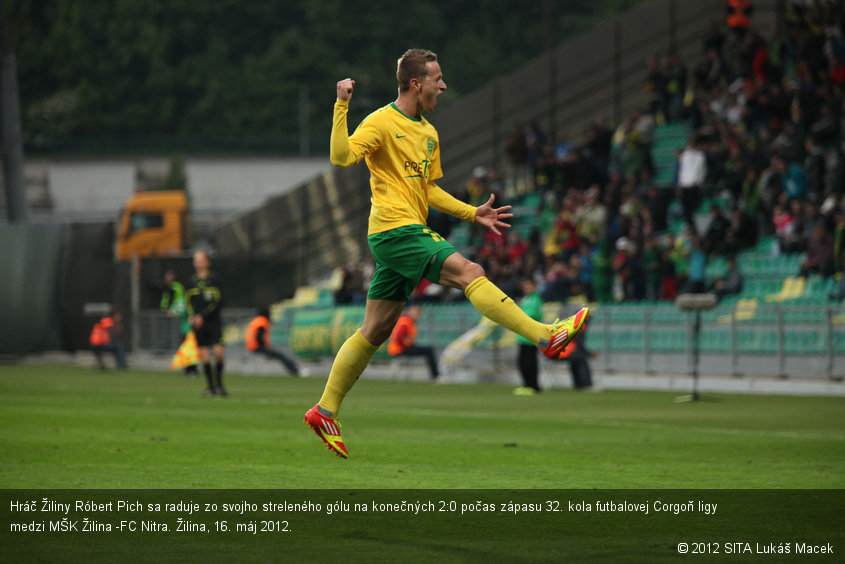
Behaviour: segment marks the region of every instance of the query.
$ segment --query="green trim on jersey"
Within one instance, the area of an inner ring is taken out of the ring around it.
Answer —
[[[417,118],[411,117],[406,114],[399,109],[395,104],[396,103],[392,102],[389,105],[403,116],[408,119],[415,122],[420,122],[421,118]]]

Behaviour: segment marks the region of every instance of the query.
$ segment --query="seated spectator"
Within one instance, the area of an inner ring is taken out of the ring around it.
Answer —
[[[675,266],[675,262],[673,259],[673,244],[667,238],[667,244],[660,247],[660,263],[661,267],[660,274],[660,299],[673,301],[678,292],[678,281]]]
[[[717,298],[721,300],[725,295],[739,294],[742,290],[744,282],[744,278],[738,268],[735,257],[728,257],[726,273],[721,277],[715,280],[712,286],[711,291],[716,294]]]
[[[271,326],[269,309],[265,307],[260,307],[257,312],[257,316],[249,323],[244,339],[246,349],[252,352],[280,362],[288,371],[292,376],[300,376],[301,370],[296,361],[292,356],[282,351],[270,348],[270,332]]]
[[[510,262],[523,259],[524,256],[528,248],[528,243],[522,240],[518,232],[512,231],[507,236],[506,259]]]
[[[806,191],[806,175],[802,167],[795,162],[787,162],[787,158],[782,155],[776,155],[772,160],[773,167],[776,174],[780,176],[781,185],[788,201],[795,199],[803,199]]]
[[[388,353],[391,357],[404,356],[423,356],[427,361],[431,379],[438,379],[439,373],[434,348],[430,346],[422,346],[415,344],[418,336],[417,323],[421,314],[421,306],[410,304],[395,325],[388,342]]]
[[[575,217],[577,225],[577,233],[580,238],[597,238],[603,235],[606,226],[607,214],[607,209],[599,200],[599,185],[593,185],[584,192],[584,202],[577,209],[575,213]]]
[[[360,266],[356,264],[350,264],[343,268],[343,275],[341,287],[335,293],[335,303],[339,305],[348,304],[359,304],[364,303],[366,296],[366,292],[364,286],[364,274]]]
[[[569,264],[559,259],[554,259],[551,265],[547,271],[540,286],[540,294],[545,302],[564,302],[577,293],[572,291],[579,287],[577,278],[573,276]]]
[[[778,243],[780,252],[786,253],[791,251],[794,247],[794,221],[791,212],[782,205],[778,203],[774,208],[772,219],[772,223],[774,227],[774,233]]]
[[[694,231],[690,235],[690,249],[688,259],[689,266],[687,283],[685,291],[689,293],[703,293],[706,287],[706,273],[707,255],[702,246],[699,236]]]
[[[817,273],[826,278],[834,273],[834,242],[832,237],[824,224],[818,224],[814,229],[807,248],[806,258],[802,264],[799,276],[806,277],[813,273]]]
[[[572,253],[577,251],[579,244],[579,239],[577,233],[577,226],[574,213],[575,209],[574,201],[568,196],[564,201],[563,208],[558,215],[555,225],[549,234],[544,252],[547,255],[553,255],[560,254],[564,260],[567,260]]]
[[[725,254],[735,254],[744,249],[757,245],[758,235],[757,227],[754,219],[740,206],[735,206],[732,211],[731,223],[725,234]]]
[[[109,315],[100,319],[94,326],[90,335],[89,340],[93,352],[94,352],[99,369],[104,370],[106,367],[102,355],[105,352],[113,353],[117,369],[127,369],[125,346],[122,340],[122,313],[116,308],[113,307]]]

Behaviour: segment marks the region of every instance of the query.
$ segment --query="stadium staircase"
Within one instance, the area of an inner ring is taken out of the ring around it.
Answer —
[[[653,181],[656,185],[664,188],[672,185],[674,181],[676,162],[676,153],[685,147],[688,135],[686,123],[668,123],[657,125],[654,132],[654,139],[651,150],[654,173]]]

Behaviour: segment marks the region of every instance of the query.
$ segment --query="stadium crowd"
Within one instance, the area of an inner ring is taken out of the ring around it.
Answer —
[[[494,192],[498,202],[519,204],[529,197],[538,204],[533,228],[522,237],[516,229],[502,236],[472,228],[469,243],[472,258],[484,266],[488,277],[509,294],[519,297],[522,280],[533,277],[546,301],[563,301],[577,295],[601,302],[673,299],[678,292],[712,290],[721,295],[740,292],[743,283],[734,258],[739,251],[756,245],[760,237],[775,237],[774,253],[805,253],[798,276],[841,274],[845,260],[845,167],[841,131],[845,85],[845,7],[842,2],[790,2],[781,27],[764,35],[751,27],[737,28],[714,22],[702,39],[701,58],[689,69],[675,52],[648,60],[643,83],[648,103],[613,129],[599,117],[584,132],[579,144],[562,132],[547,134],[537,123],[515,124],[505,142],[502,172],[476,167],[461,198],[477,206]],[[673,181],[667,187],[655,184],[652,151],[656,126],[665,123],[685,123],[688,142],[677,153]],[[728,272],[717,280],[706,279],[707,261],[717,256],[726,258]],[[446,237],[452,228],[448,218],[433,211],[430,225]],[[346,277],[357,288],[342,294],[362,296],[367,283],[357,270]],[[450,293],[434,291],[424,285],[417,290],[417,299],[449,299]]]

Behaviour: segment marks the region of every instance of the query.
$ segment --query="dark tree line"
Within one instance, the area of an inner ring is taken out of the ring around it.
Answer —
[[[16,54],[23,126],[27,146],[36,147],[94,137],[125,138],[139,140],[167,137],[216,139],[245,138],[267,139],[299,131],[303,93],[311,135],[318,138],[328,133],[336,80],[350,75],[358,81],[353,121],[393,97],[395,90],[395,60],[407,47],[420,46],[438,51],[449,88],[441,103],[468,92],[540,53],[543,48],[543,2],[515,2],[511,0],[424,0],[402,4],[356,0],[241,1],[229,0],[8,0],[5,8],[7,44]],[[552,44],[637,0],[547,0]]]

